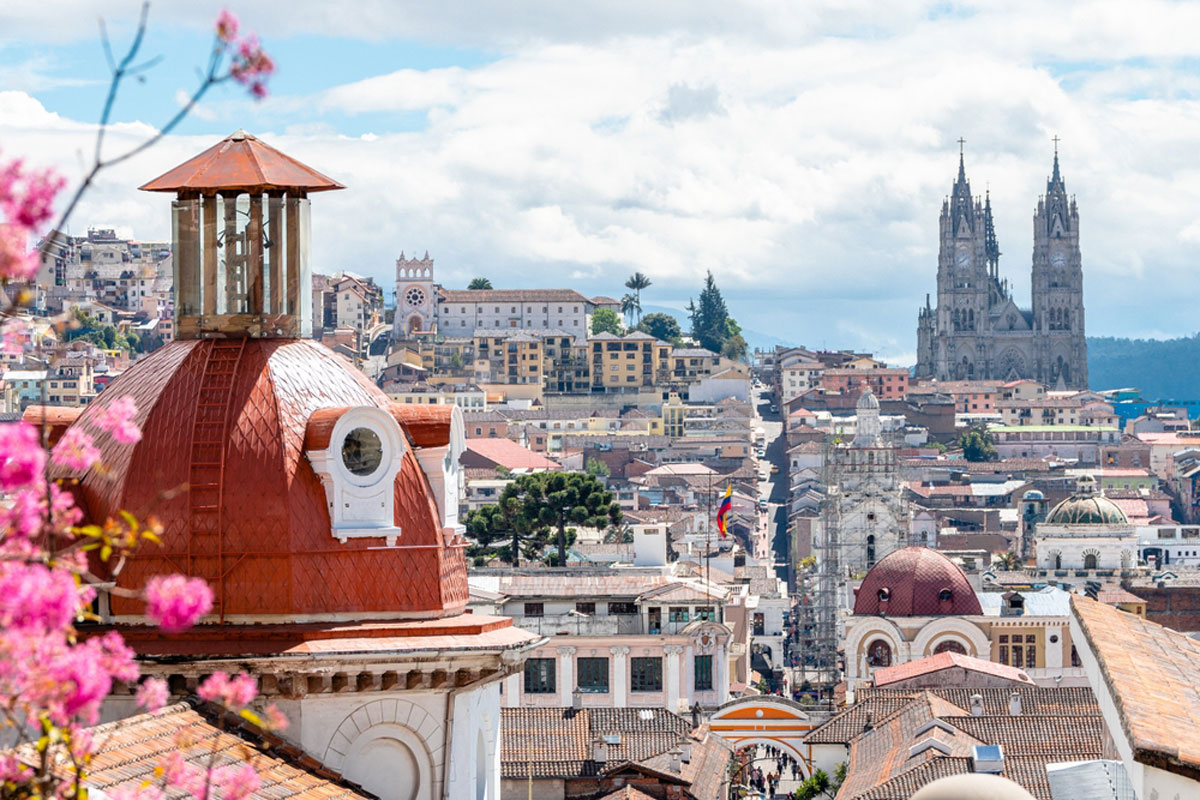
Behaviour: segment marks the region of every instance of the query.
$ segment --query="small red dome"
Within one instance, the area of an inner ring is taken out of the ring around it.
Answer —
[[[394,485],[394,524],[401,529],[397,547],[385,547],[385,538],[353,538],[341,543],[332,535],[326,490],[305,453],[307,422],[322,409],[368,406],[393,411],[388,397],[341,357],[311,340],[246,338],[175,341],[142,360],[117,378],[74,422],[81,425],[119,396],[133,395],[144,438],[130,446],[99,435],[105,469],[93,468],[81,481],[82,506],[90,521],[101,523],[124,508],[142,520],[154,514],[164,525],[161,548],[147,542],[139,548],[117,579],[120,586],[138,590],[151,575],[178,572],[207,578],[217,596],[216,613],[256,622],[440,616],[461,613],[467,602],[466,568],[462,547],[445,544],[436,498],[411,446],[429,445],[440,420],[416,419],[418,437],[410,435]],[[142,602],[112,595],[114,615],[141,615]],[[407,434],[406,415],[393,413]]]
[[[982,615],[980,603],[961,568],[937,551],[926,547],[909,547],[894,552],[881,559],[867,574],[857,592],[854,608],[854,615],[905,616]]]

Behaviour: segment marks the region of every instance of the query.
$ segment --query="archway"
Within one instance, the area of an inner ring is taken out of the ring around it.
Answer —
[[[414,314],[409,317],[407,326],[410,334],[418,332],[421,328],[421,318],[419,314]]]
[[[710,717],[710,729],[737,749],[757,745],[767,745],[778,749],[794,758],[802,767],[805,777],[813,772],[811,747],[802,741],[815,726],[799,703],[778,696],[762,695],[735,699],[719,707]]]

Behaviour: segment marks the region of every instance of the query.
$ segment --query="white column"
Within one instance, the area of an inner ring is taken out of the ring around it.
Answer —
[[[715,688],[717,692],[717,700],[718,704],[723,704],[729,700],[729,668],[728,657],[724,644],[716,646],[714,658],[716,672],[717,670]]]
[[[560,706],[569,707],[573,705],[573,694],[575,687],[574,666],[573,657],[576,652],[576,648],[572,646],[557,647],[557,653],[559,657],[559,667],[558,674],[560,701]]]
[[[614,646],[609,649],[613,657],[612,668],[612,681],[610,687],[612,699],[612,706],[616,708],[623,708],[627,706],[628,690],[628,655],[631,649],[627,646]]]
[[[666,709],[672,713],[679,713],[680,682],[680,656],[683,651],[683,647],[679,645],[668,645],[664,647],[665,661],[665,683]]]
[[[683,696],[686,698],[688,707],[691,708],[696,701],[695,694],[695,664],[694,647],[690,644],[686,646],[684,653],[681,675],[683,680]]]
[[[505,679],[505,684],[503,698],[503,707],[515,708],[520,706],[523,673],[517,672]]]
[[[1057,671],[1063,669],[1063,651],[1064,647],[1062,639],[1064,634],[1062,628],[1056,626],[1044,628],[1045,668],[1049,670]],[[1052,636],[1057,640],[1052,644],[1050,640]]]

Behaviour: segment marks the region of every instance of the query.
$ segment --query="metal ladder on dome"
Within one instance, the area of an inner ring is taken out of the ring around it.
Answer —
[[[188,495],[189,524],[187,569],[190,576],[204,578],[214,592],[213,611],[224,621],[224,551],[222,510],[225,460],[233,381],[245,348],[246,337],[233,339],[214,339],[208,352],[197,397],[190,447]]]

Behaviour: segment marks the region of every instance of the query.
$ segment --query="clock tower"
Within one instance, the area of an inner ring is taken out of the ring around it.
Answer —
[[[932,376],[945,380],[965,380],[983,378],[990,373],[991,352],[984,335],[988,326],[989,310],[994,301],[993,279],[998,251],[989,246],[990,210],[972,196],[969,182],[966,177],[961,139],[959,170],[950,197],[944,201],[939,223],[939,240],[937,308],[930,322],[934,328],[930,355],[933,363]]]
[[[1067,195],[1060,171],[1056,139],[1052,174],[1048,181],[1045,195],[1039,199],[1034,216],[1034,245],[1032,261],[1032,293],[1036,350],[1036,379],[1051,388],[1087,388],[1086,342],[1084,336],[1084,316],[1081,255],[1079,243],[1079,218],[1075,200]]]

